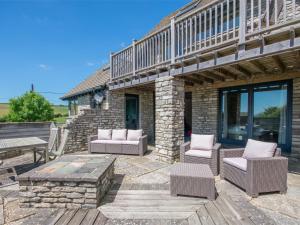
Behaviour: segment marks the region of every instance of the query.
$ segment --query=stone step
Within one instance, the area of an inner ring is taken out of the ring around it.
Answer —
[[[127,219],[125,220],[134,219],[141,219],[146,220],[157,219],[155,220],[167,219],[174,220],[185,219],[192,215],[195,212],[137,212],[139,213],[132,211],[121,212],[119,211],[102,211],[101,209],[101,211],[104,215],[106,217],[110,219]]]
[[[169,190],[110,190],[101,205],[98,209],[103,213],[106,217],[116,219],[151,219],[155,218],[160,219],[186,219],[196,212],[198,208],[205,204],[208,200],[200,198],[186,197],[177,197],[171,196]]]
[[[113,206],[128,206],[126,205],[133,206],[150,206],[148,207],[155,206],[167,206],[176,207],[177,205],[188,206],[198,206],[202,205],[206,203],[206,201],[192,200],[175,200],[177,199],[169,200],[161,200],[155,199],[139,200],[131,199],[119,200],[117,199],[116,201],[110,202],[106,200],[100,205],[103,206],[108,206],[106,205]]]

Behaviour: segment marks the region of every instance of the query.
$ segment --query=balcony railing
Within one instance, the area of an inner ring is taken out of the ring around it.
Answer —
[[[111,55],[111,80],[135,75],[147,70],[155,68],[159,66],[168,66],[180,61],[184,58],[196,55],[201,55],[202,52],[228,45],[237,44],[241,44],[257,35],[261,35],[294,23],[299,23],[300,11],[300,0],[216,0],[205,6],[187,13],[182,16],[172,18],[170,24],[138,41],[132,43],[132,45],[117,53]]]

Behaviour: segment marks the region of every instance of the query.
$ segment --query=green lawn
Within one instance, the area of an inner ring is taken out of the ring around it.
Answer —
[[[68,115],[68,107],[66,106],[53,106],[54,112],[55,116],[56,115],[60,114],[61,116],[55,118],[54,121],[59,123],[63,123],[65,122]],[[6,103],[0,103],[0,117],[7,115],[9,111],[9,105]]]

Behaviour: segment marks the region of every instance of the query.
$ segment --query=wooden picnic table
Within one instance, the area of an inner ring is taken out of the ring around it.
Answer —
[[[4,139],[0,139],[0,152],[3,151],[12,151],[16,150],[27,151],[33,151],[34,159],[35,164],[36,162],[36,156],[37,152],[42,151],[43,151],[43,156],[45,160],[45,162],[49,162],[48,149],[47,147],[49,143],[37,137],[25,137],[27,138],[22,138]]]

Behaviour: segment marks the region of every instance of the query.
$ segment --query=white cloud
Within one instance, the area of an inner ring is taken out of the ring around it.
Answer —
[[[39,64],[39,68],[45,70],[47,70],[51,68],[47,65],[45,64]]]
[[[123,48],[127,47],[126,46],[125,42],[123,42],[119,45]]]
[[[90,67],[95,66],[97,64],[93,62],[87,62],[86,65]]]

